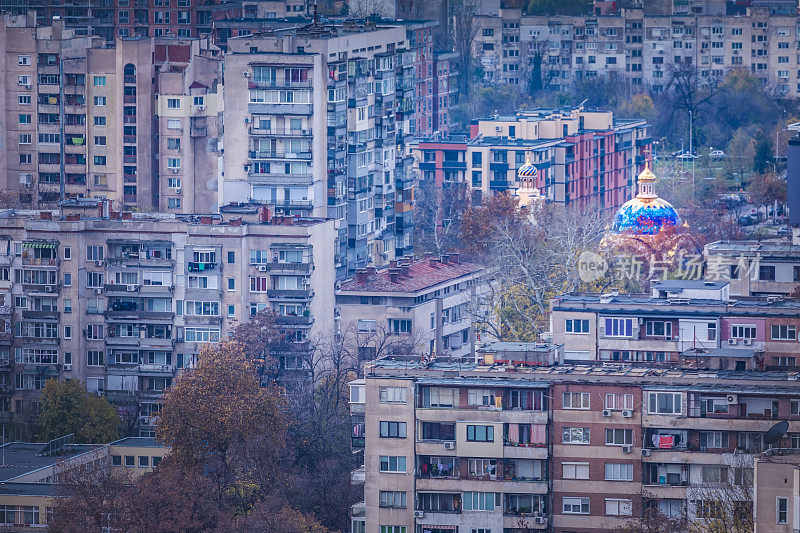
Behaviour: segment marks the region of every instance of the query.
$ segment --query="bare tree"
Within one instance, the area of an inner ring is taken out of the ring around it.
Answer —
[[[479,4],[479,0],[455,0],[450,5],[450,11],[449,15],[451,20],[452,36],[454,50],[458,55],[457,66],[459,73],[459,93],[463,99],[468,99],[470,94],[470,71],[473,65],[473,44],[477,31],[475,20]]]
[[[415,225],[414,230],[415,250],[419,252],[430,252],[440,255],[459,248],[460,224],[463,214],[471,204],[471,192],[465,183],[450,183],[438,188],[432,179],[425,179],[420,182],[420,186],[415,190]]]

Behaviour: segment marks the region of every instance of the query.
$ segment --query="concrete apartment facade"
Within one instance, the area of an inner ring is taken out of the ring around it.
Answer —
[[[3,339],[10,368],[3,393],[6,412],[22,415],[32,406],[46,378],[80,379],[90,391],[103,394],[119,407],[129,428],[149,436],[158,413],[160,397],[183,368],[192,366],[204,345],[218,342],[260,310],[273,309],[278,315],[278,326],[290,333],[286,351],[279,354],[277,374],[302,378],[304,365],[301,355],[310,349],[311,338],[333,332],[334,295],[328,288],[334,284],[333,251],[333,221],[322,219],[271,219],[268,223],[257,209],[238,208],[216,217],[180,218],[170,215],[136,215],[123,218],[112,212],[98,217],[102,204],[77,213],[77,208],[58,220],[49,212],[3,212],[4,248],[9,250],[7,294],[10,292],[12,332]]]
[[[355,277],[340,281],[335,292],[339,331],[353,331],[369,345],[373,347],[388,335],[406,336],[413,341],[417,353],[454,357],[475,357],[477,335],[473,320],[486,297],[488,287],[487,272],[479,265],[461,262],[457,253],[445,256],[414,261],[392,262],[388,268],[378,270],[373,267],[358,270]],[[368,360],[384,354],[373,353]]]
[[[498,363],[488,365],[384,358],[367,366],[365,378],[351,383],[351,407],[364,444],[365,466],[354,473],[355,483],[364,483],[364,501],[353,507],[353,531],[424,532],[490,530],[518,532],[542,529],[562,533],[573,531],[610,531],[642,516],[643,510],[655,510],[670,518],[700,521],[713,518],[713,491],[722,484],[733,486],[731,505],[753,506],[753,462],[769,447],[796,453],[800,440],[800,418],[794,373],[731,372],[562,365],[544,368]],[[784,476],[759,476],[758,494],[767,497],[765,519],[775,525],[775,494],[795,502],[796,488],[784,484]],[[764,433],[781,420],[789,421],[788,434],[772,445],[765,444]],[[756,531],[781,531],[767,526]]]
[[[553,342],[564,345],[565,361],[616,362],[672,365],[695,365],[699,368],[742,370],[797,370],[799,349],[796,325],[800,316],[800,303],[790,299],[773,298],[725,299],[727,282],[699,282],[718,287],[717,296],[712,298],[686,290],[678,297],[671,297],[655,287],[652,295],[620,295],[615,293],[603,295],[567,294],[553,300],[551,322]]]
[[[433,130],[433,96],[434,64],[430,23],[381,23],[341,21],[272,29],[228,40],[224,59],[225,85],[224,178],[219,187],[219,204],[254,201],[274,205],[279,213],[327,216],[337,221],[337,270],[341,278],[368,264],[380,265],[411,252],[413,181],[410,154],[405,146],[411,136],[430,134]],[[445,58],[440,58],[440,88],[450,75]],[[446,113],[447,99],[437,100],[440,117]]]
[[[207,211],[216,204],[215,195],[218,169],[216,140],[217,94],[205,96],[209,87],[218,88],[213,79],[213,54],[204,41],[167,41],[150,38],[118,39],[113,48],[107,48],[102,39],[76,35],[74,30],[64,28],[64,20],[54,20],[50,26],[35,27],[33,16],[4,16],[0,25],[0,37],[3,73],[0,90],[8,104],[5,118],[0,124],[0,133],[3,137],[3,189],[12,205],[24,207],[54,207],[61,198],[61,167],[63,150],[64,198],[88,197],[111,198],[119,206],[149,210],[168,206],[172,192],[166,176],[163,191],[159,191],[159,149],[152,131],[170,133],[171,118],[180,118],[179,110],[169,109],[169,93],[157,96],[159,87],[177,92],[185,100],[187,116],[178,129],[188,134],[183,144],[188,151],[194,141],[196,157],[184,158],[192,172],[186,179],[195,179],[200,186],[187,188],[212,199],[202,201],[178,196],[191,211]],[[201,110],[190,102],[196,95],[208,98],[209,107]],[[180,70],[193,78],[179,88],[173,79]],[[170,135],[166,135],[162,169],[170,164],[169,151]],[[189,89],[195,81],[208,87]],[[59,76],[62,61],[64,80]],[[61,97],[64,117],[61,125]]]
[[[503,190],[513,192],[522,187],[516,173],[528,160],[537,168],[536,187],[548,200],[561,205],[586,206],[594,203],[605,208],[618,207],[634,195],[634,178],[650,159],[649,152],[653,143],[644,120],[614,120],[612,112],[599,112],[577,109],[567,112],[542,109],[518,112],[515,116],[496,116],[479,119],[471,124],[469,139],[453,136],[439,140],[420,140],[415,146],[415,159],[422,180],[431,180],[438,189],[448,184],[463,183],[486,196]]]
[[[772,452],[768,451],[756,457],[754,467],[754,490],[756,497],[754,502],[755,528],[756,533],[774,532],[779,533],[792,533],[800,528],[800,454],[795,450],[781,450]]]
[[[483,69],[485,83],[528,85],[535,61],[541,61],[542,81],[546,87],[555,90],[568,89],[580,79],[616,72],[635,85],[646,85],[657,91],[667,86],[669,68],[690,65],[697,68],[702,79],[710,81],[717,80],[734,71],[744,69],[757,76],[768,87],[782,94],[793,95],[800,93],[796,53],[797,47],[796,14],[754,5],[741,14],[729,15],[699,6],[699,11],[689,2],[680,2],[682,9],[668,10],[660,15],[637,9],[621,9],[618,14],[581,16],[521,16],[519,9],[500,9],[499,13],[476,17],[477,33],[473,43],[473,56]]]
[[[731,294],[735,296],[785,296],[791,294],[800,282],[800,247],[788,242],[728,241],[718,241],[706,245],[704,249],[704,260],[706,267],[706,278],[729,281]]]

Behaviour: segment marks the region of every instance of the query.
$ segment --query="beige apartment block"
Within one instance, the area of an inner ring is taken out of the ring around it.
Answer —
[[[800,528],[800,453],[796,450],[783,450],[769,451],[756,456],[754,463],[754,487],[755,499],[754,503],[755,525],[755,533],[793,533]]]
[[[265,218],[255,209],[239,208],[216,216],[182,217],[166,214],[120,214],[109,210],[103,202],[85,201],[68,204],[63,218],[48,212],[8,211],[3,214],[4,244],[11,258],[8,262],[11,334],[3,337],[11,367],[3,390],[5,411],[19,416],[31,409],[46,378],[79,379],[92,391],[125,408],[127,427],[150,437],[158,413],[160,398],[183,368],[193,366],[201,349],[228,336],[235,327],[265,308],[278,313],[277,324],[289,333],[286,346],[278,356],[277,377],[289,382],[306,379],[304,355],[310,353],[312,340],[333,333],[334,286],[333,249],[333,220]]]

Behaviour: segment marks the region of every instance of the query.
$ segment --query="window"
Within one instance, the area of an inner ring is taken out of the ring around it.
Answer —
[[[19,114],[18,120],[19,124],[31,124],[31,114]]]
[[[173,209],[177,209],[181,207],[181,199],[179,198],[168,198],[168,208]]]
[[[705,483],[722,483],[728,481],[727,470],[726,466],[713,465],[709,466],[702,466],[702,481]]]
[[[180,99],[176,98],[168,98],[167,101],[167,108],[170,109],[179,109],[180,107]]]
[[[589,514],[589,498],[584,498],[564,497],[562,501],[562,509],[564,514]]]
[[[219,329],[187,327],[184,331],[185,335],[185,342],[219,342],[219,337],[220,333]]]
[[[470,511],[494,511],[495,505],[499,505],[499,497],[493,492],[463,492],[463,509]]]
[[[18,55],[18,65],[21,66],[30,66],[31,64],[31,56],[29,55]]]
[[[149,466],[149,456],[140,456],[138,457],[139,461],[139,467],[144,468],[150,467]]]
[[[86,251],[86,260],[89,262],[98,261],[102,261],[104,258],[104,246],[87,246]]]
[[[19,155],[19,164],[30,164],[32,159],[31,154],[27,153],[22,153],[20,154]]]
[[[112,455],[112,466],[122,466],[122,456],[120,455]]]
[[[632,336],[632,319],[616,318],[605,318],[605,336],[611,336],[628,337]]]
[[[106,166],[107,160],[106,156],[100,156],[96,155],[93,157],[93,161],[94,165],[102,166]]]
[[[616,481],[633,481],[633,464],[627,463],[605,463],[605,480]]]
[[[606,438],[605,443],[606,445],[621,446],[631,446],[633,443],[633,429],[628,429],[606,428],[605,432]]]
[[[497,461],[494,459],[469,459],[468,464],[468,472],[469,476],[475,477],[492,476],[493,479],[497,471]]]
[[[94,144],[97,146],[105,146],[107,145],[107,141],[105,136],[95,136],[94,139]]]
[[[379,387],[379,403],[398,403],[403,404],[407,403],[407,389],[400,387]]]
[[[389,319],[390,332],[394,334],[405,333],[411,333],[412,329],[412,321],[407,319]]]
[[[494,442],[494,427],[490,425],[467,425],[467,442]]]
[[[796,340],[796,325],[771,325],[771,340]]]
[[[19,77],[18,75],[18,85],[22,86],[26,86],[26,88],[30,89],[31,81],[31,76],[24,75],[20,75]]]
[[[759,265],[759,275],[758,279],[762,281],[775,281],[775,265]]]
[[[397,473],[406,473],[406,456],[380,456],[380,472]]]
[[[604,408],[608,410],[633,410],[633,394],[610,394],[605,394],[604,401]]]
[[[405,526],[380,525],[380,533],[407,533],[407,528]]]
[[[471,389],[468,392],[468,405],[473,406],[495,406],[495,397],[493,392],[489,390]]]
[[[681,414],[682,410],[682,406],[681,393],[655,393],[651,392],[649,395],[649,414]]]
[[[422,407],[450,407],[457,406],[458,393],[455,389],[438,387],[425,387],[422,391]]]
[[[654,336],[671,338],[672,334],[672,322],[654,321],[646,321],[646,336]]]
[[[589,319],[567,319],[565,322],[565,332],[568,333],[580,334],[583,333],[589,333]]]
[[[64,287],[68,287],[72,286],[72,277],[71,273],[65,273],[64,276]]]
[[[106,84],[106,77],[104,76],[94,76],[93,78],[93,82],[94,86],[105,86]]]
[[[776,497],[776,524],[787,524],[788,518],[788,498],[782,497]]]
[[[568,462],[562,462],[562,479],[589,479],[589,463],[587,462],[582,463]]]
[[[97,126],[105,126],[106,124],[106,117],[100,116],[95,116],[94,119],[94,125]]]
[[[380,421],[380,438],[406,438],[406,422],[400,422]]]
[[[721,449],[728,448],[729,444],[728,433],[719,431],[701,431],[699,435],[701,448],[708,448]]]
[[[87,366],[104,366],[103,357],[103,352],[99,350],[88,350],[87,353]]]
[[[439,422],[422,422],[421,435],[422,440],[427,440],[450,441],[455,440],[455,424],[451,422],[447,423]]]
[[[731,325],[731,338],[736,339],[756,339],[756,325]]]
[[[615,516],[628,516],[632,515],[632,505],[631,500],[623,499],[605,499],[605,514]]]
[[[22,145],[30,145],[32,142],[32,138],[31,134],[19,134],[19,144]],[[27,163],[30,163],[30,154],[28,154],[27,153],[28,157]]]
[[[571,427],[562,427],[562,443],[567,444],[589,444],[590,440],[590,432],[589,428]]]
[[[379,491],[379,506],[385,508],[407,508],[406,499],[406,492],[400,491]]]
[[[93,100],[95,106],[106,106],[106,97],[104,96],[95,96]]]
[[[31,103],[31,96],[29,95],[18,95],[18,104],[21,105],[30,105]]]
[[[574,392],[563,392],[563,409],[583,409],[585,410],[590,408],[590,393]]]

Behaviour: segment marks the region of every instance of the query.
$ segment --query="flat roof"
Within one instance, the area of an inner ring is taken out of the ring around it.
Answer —
[[[660,280],[652,282],[651,286],[655,287],[669,289],[720,289],[730,284],[729,281],[718,280],[714,281],[708,280],[675,280],[669,279],[667,280]]]
[[[55,455],[39,455],[47,443],[10,442],[0,446],[0,460],[4,461],[4,466],[0,466],[0,481],[7,481],[33,471],[48,467],[95,450],[104,445],[91,445],[87,444],[77,445],[67,445],[62,448],[60,453]]]
[[[110,443],[111,446],[145,447],[163,448],[164,446],[156,441],[156,439],[152,437],[126,437]]]
[[[50,483],[28,482],[0,482],[0,496],[28,496],[51,497],[56,494],[56,485]]]
[[[498,342],[488,343],[482,346],[477,349],[478,352],[505,351],[516,351],[520,352],[525,351],[549,351],[560,346],[553,343],[531,342],[510,342],[500,341]]]

